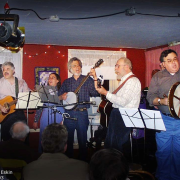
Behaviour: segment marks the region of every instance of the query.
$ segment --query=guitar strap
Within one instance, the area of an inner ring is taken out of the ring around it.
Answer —
[[[18,97],[19,90],[18,83],[18,79],[19,78],[15,77],[15,88],[16,100]]]
[[[116,94],[122,87],[126,82],[127,80],[133,77],[135,77],[135,75],[130,75],[119,87],[112,92],[112,94]]]

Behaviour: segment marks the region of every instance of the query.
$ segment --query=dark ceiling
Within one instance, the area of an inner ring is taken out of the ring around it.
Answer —
[[[25,27],[25,44],[44,44],[68,46],[108,47],[127,47],[147,49],[148,48],[164,45],[176,41],[180,41],[180,17],[178,17],[178,13],[180,13],[180,0],[8,0],[9,8],[32,9],[27,11],[15,10],[11,10],[10,14],[19,14],[19,27]],[[4,6],[7,1],[5,0],[0,0],[0,13],[4,15]],[[51,22],[49,19],[50,16],[57,16],[61,19],[57,22]],[[113,14],[117,13],[116,15],[86,19],[88,17],[93,17]],[[68,18],[86,18],[80,20],[66,19]],[[41,20],[33,11],[35,11],[41,18],[45,18],[45,20]],[[135,15],[130,16],[126,15],[126,12],[131,14],[135,12]],[[145,14],[163,15],[159,16],[144,15]],[[129,10],[132,6],[135,11]],[[161,17],[163,16],[174,16],[172,17]]]

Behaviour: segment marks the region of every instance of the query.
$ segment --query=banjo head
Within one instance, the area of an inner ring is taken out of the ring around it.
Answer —
[[[73,103],[77,103],[77,97],[75,93],[73,92],[68,92],[67,95],[67,99],[65,100],[63,100],[63,105],[68,105],[69,103],[69,106],[65,106],[64,108],[68,110],[70,110],[76,107],[78,105]],[[74,105],[71,105],[72,104]]]
[[[177,119],[180,119],[180,99],[179,101],[180,97],[180,82],[176,82],[178,83],[173,84],[169,92],[168,97],[168,104],[170,112],[173,117]]]

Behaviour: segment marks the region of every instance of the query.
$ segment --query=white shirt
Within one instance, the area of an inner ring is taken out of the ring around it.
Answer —
[[[15,83],[13,84],[11,84],[8,80],[3,77],[0,80],[0,99],[2,99],[6,97],[7,96],[9,96],[16,97],[15,92]],[[29,90],[27,83],[22,79],[18,79],[19,91],[20,92],[28,92]]]
[[[138,108],[139,106],[141,94],[141,84],[138,78],[134,77],[131,78],[127,80],[127,81],[122,87],[116,94],[113,94],[109,92],[107,93],[106,98],[114,105],[111,105],[115,108]],[[121,80],[119,84],[120,85],[131,75],[133,75],[132,71],[121,78]]]

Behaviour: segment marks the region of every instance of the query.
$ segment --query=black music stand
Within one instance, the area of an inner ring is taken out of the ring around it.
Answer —
[[[22,92],[18,93],[18,99],[16,105],[16,109],[27,110],[27,124],[28,122],[28,110],[31,109],[37,109],[38,107],[44,105],[40,102],[40,98],[38,93],[37,92],[33,92],[29,91],[30,92]]]
[[[56,123],[56,113],[60,113],[63,114],[57,110],[57,106],[61,106],[60,103],[59,97],[58,96],[56,92],[56,88],[53,86],[52,86],[36,85],[35,87],[37,91],[39,94],[41,101],[41,103],[48,103],[48,106],[42,106],[42,108],[48,108],[48,125],[49,123],[49,109],[50,107],[53,111],[54,117],[54,123]],[[50,106],[50,103],[54,105],[52,106]]]
[[[145,130],[146,128],[155,130],[160,131],[166,131],[166,129],[161,115],[160,111],[155,110],[151,110],[135,108],[119,108],[119,110],[121,114],[123,120],[126,127],[141,128],[145,129],[144,130],[144,135],[145,133]],[[131,135],[130,133],[131,147],[131,152],[132,160],[133,162],[132,147],[132,140]],[[144,136],[144,157],[145,155],[145,135]],[[145,157],[144,158],[145,160]]]

